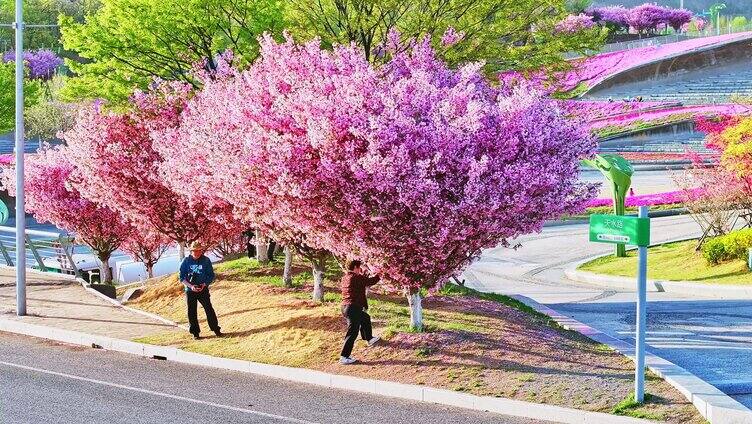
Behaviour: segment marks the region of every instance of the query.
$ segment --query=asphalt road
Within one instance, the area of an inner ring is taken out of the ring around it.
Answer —
[[[516,250],[505,248],[488,249],[464,274],[468,285],[483,291],[527,296],[561,313],[627,342],[634,344],[635,314],[635,291],[615,290],[573,282],[565,278],[564,270],[573,262],[613,250],[612,245],[588,242],[588,224],[546,227],[540,234],[527,235],[515,241],[522,246]],[[686,369],[735,397],[747,406],[752,406],[752,299],[723,299],[695,297],[678,293],[662,293],[648,292],[647,344],[650,351]],[[687,215],[653,219],[651,223],[651,241],[656,242],[699,236],[699,227]]]
[[[417,402],[413,402],[289,382],[247,374],[186,365],[82,347],[71,346],[0,332],[0,424],[52,423],[126,423],[130,424],[177,423],[333,423],[498,423],[517,424],[542,423],[537,421]]]

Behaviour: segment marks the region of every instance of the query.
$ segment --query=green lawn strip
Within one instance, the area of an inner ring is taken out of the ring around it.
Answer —
[[[746,262],[742,260],[729,261],[718,265],[711,265],[703,258],[702,253],[695,250],[697,244],[696,240],[665,244],[649,248],[648,253],[648,279],[676,281],[692,281],[700,283],[737,285],[752,283],[752,274],[748,271]],[[637,263],[636,251],[630,250],[626,258],[617,258],[611,255],[599,258],[581,265],[579,270],[608,275],[630,277],[636,277]]]
[[[615,415],[629,416],[631,417],[658,421],[662,421],[663,417],[644,410],[645,406],[650,404],[653,399],[652,394],[645,393],[644,398],[644,403],[639,403],[635,401],[634,393],[630,393],[625,399],[620,402],[612,409],[611,413]]]

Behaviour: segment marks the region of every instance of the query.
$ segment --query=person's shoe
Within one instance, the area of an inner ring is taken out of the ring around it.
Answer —
[[[353,363],[357,362],[357,360],[351,357],[340,357],[340,361],[339,359],[340,364],[347,365],[353,364]]]
[[[367,342],[369,347],[373,346],[381,340],[380,337],[373,337]]]
[[[199,340],[201,339],[200,335],[196,334],[193,334],[193,339],[195,340]]]
[[[219,330],[218,330],[214,332],[217,337],[222,337],[225,335]]]

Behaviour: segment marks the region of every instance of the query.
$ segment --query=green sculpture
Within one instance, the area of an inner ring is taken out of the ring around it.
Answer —
[[[2,225],[6,223],[9,218],[10,215],[9,210],[4,202],[0,200],[0,225]]]
[[[633,168],[629,161],[618,155],[614,154],[597,154],[593,159],[583,160],[583,164],[600,171],[610,183],[612,188],[612,195],[614,202],[614,214],[622,216],[625,214],[625,200],[631,184],[631,178],[634,172]],[[626,257],[626,250],[624,244],[616,244],[616,257]]]

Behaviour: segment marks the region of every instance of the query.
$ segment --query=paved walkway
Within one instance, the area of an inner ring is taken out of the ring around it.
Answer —
[[[527,296],[561,313],[600,330],[612,336],[633,344],[635,316],[635,293],[631,291],[620,291],[585,285],[567,280],[562,272],[574,261],[613,250],[610,245],[588,242],[586,224],[546,228],[542,233],[519,238],[523,246],[516,250],[501,248],[488,250],[464,275],[469,286],[484,291]],[[752,299],[720,299],[691,297],[673,293],[652,293],[648,294],[648,345],[652,352],[688,370],[721,389],[746,405],[752,408],[752,334]],[[687,216],[653,219],[652,240],[656,242],[699,235],[697,225]]]
[[[154,319],[122,309],[89,293],[77,282],[57,276],[28,272],[27,277],[27,316],[20,318],[16,316],[16,299],[14,270],[0,267],[0,315],[4,318],[20,319],[25,322],[99,335],[129,340],[167,331],[181,331],[172,326]]]

